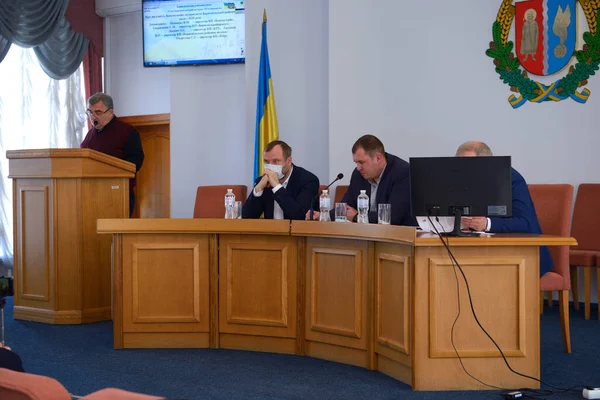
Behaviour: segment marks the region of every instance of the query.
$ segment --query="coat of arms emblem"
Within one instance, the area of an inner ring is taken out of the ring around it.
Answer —
[[[509,97],[509,102],[515,109],[527,102],[559,101],[569,98],[584,104],[590,96],[590,90],[581,87],[586,86],[588,78],[598,70],[600,62],[600,35],[596,29],[599,16],[600,0],[530,0],[520,1],[513,5],[513,0],[504,0],[493,26],[493,40],[486,54],[494,59],[494,63],[501,80],[509,85],[516,94]],[[583,46],[578,49],[577,15],[579,2],[586,18],[589,31],[583,34]],[[529,78],[529,74],[541,76],[547,76],[559,73],[570,64],[567,74],[548,86]],[[513,22],[515,22],[514,33],[514,43],[508,40]]]

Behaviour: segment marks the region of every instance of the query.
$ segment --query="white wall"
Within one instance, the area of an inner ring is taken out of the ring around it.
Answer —
[[[305,1],[292,8],[278,1],[256,1],[248,2],[246,13],[246,65],[235,65],[171,68],[171,191],[172,217],[192,217],[196,187],[200,185],[233,184],[253,184],[252,174],[259,56],[262,36],[261,29],[264,7],[268,12],[268,44],[280,134],[280,138],[292,145],[294,162],[308,168],[324,180],[328,179],[327,135],[328,131],[327,106],[327,4],[317,0]],[[306,28],[314,22],[318,29]]]
[[[263,8],[267,8],[269,49],[281,138],[293,146],[295,163],[309,168],[326,184],[337,172],[344,172],[346,184],[353,168],[350,150],[353,142],[364,133],[373,133],[381,138],[390,152],[402,157],[452,155],[459,144],[467,140],[485,140],[498,155],[512,155],[514,165],[530,183],[564,183],[599,182],[600,159],[596,155],[600,140],[593,117],[600,103],[600,77],[592,77],[588,86],[592,94],[586,106],[567,100],[557,103],[527,104],[514,111],[508,103],[509,87],[499,80],[491,59],[484,55],[491,37],[491,28],[501,1],[487,2],[467,0],[458,7],[453,2],[404,2],[380,0],[375,8],[371,2],[355,0],[304,0],[293,4],[280,0],[254,0],[247,3],[246,65],[146,69],[142,67],[141,13],[135,13],[107,19],[107,91],[115,97],[117,114],[128,115],[171,112],[172,217],[191,217],[196,186],[221,183],[251,183],[256,103],[256,88]],[[580,18],[580,29],[586,29],[585,19]]]
[[[111,95],[115,103],[115,113],[119,116],[124,116],[169,113],[171,109],[170,100],[170,73],[169,68],[144,68],[142,50],[143,46],[142,33],[142,19],[141,12],[135,12],[105,19],[105,91]]]
[[[353,168],[350,152],[351,145],[362,134],[371,133],[380,137],[389,151],[401,157],[453,155],[458,145],[467,140],[486,141],[497,155],[511,155],[515,166],[530,183],[564,183],[599,182],[600,159],[597,155],[600,142],[595,115],[600,103],[600,78],[592,77],[588,86],[592,94],[586,106],[567,99],[559,103],[526,104],[514,111],[508,103],[509,87],[500,81],[494,69],[493,60],[484,54],[492,37],[491,28],[501,2],[469,0],[458,6],[452,2],[401,2],[390,0],[379,1],[377,7],[363,1],[330,0],[329,25],[330,171],[349,171]],[[433,5],[437,12],[430,12]],[[580,26],[586,28],[584,21]]]
[[[193,213],[196,189],[200,185],[239,184],[245,183],[245,167],[248,163],[248,138],[245,134],[244,83],[244,65],[230,65],[191,67],[171,67],[171,216],[175,218],[190,218]]]
[[[247,3],[246,15],[246,65],[236,65],[162,68],[149,69],[142,66],[142,42],[141,13],[137,12],[107,19],[107,91],[114,97],[117,115],[132,115],[171,112],[171,191],[172,217],[192,217],[196,186],[202,185],[225,184],[253,184],[252,174],[258,69],[261,40],[261,26],[264,8],[268,13],[268,43],[280,134],[280,138],[292,145],[294,162],[311,170],[323,181],[329,180],[328,143],[328,40],[328,6],[321,0],[306,0],[291,7],[285,2],[273,0],[258,0]]]
[[[254,0],[247,2],[246,19],[246,105],[247,119],[246,124],[248,133],[253,135],[255,130],[256,96],[261,39],[261,25],[263,17],[263,9],[267,11],[268,45],[277,112],[280,139],[285,141],[293,148],[293,162],[304,167],[317,175],[322,183],[329,182],[331,178],[329,169],[328,120],[328,8],[327,1],[319,0],[304,0],[292,3],[288,1],[274,0]],[[250,155],[253,150],[254,140],[248,150]],[[252,167],[253,160],[249,159],[248,169]],[[253,173],[249,169],[248,178]]]
[[[585,106],[568,99],[558,103],[526,104],[514,111],[508,103],[509,87],[500,81],[494,70],[493,60],[484,54],[492,37],[491,28],[501,2],[469,0],[462,2],[460,8],[454,2],[404,2],[381,0],[376,7],[366,1],[329,0],[329,161],[330,171],[350,172],[354,166],[351,159],[351,146],[356,139],[366,133],[376,134],[383,141],[388,151],[406,159],[412,156],[451,156],[462,142],[469,140],[486,141],[497,155],[512,155],[513,166],[521,172],[529,183],[568,183],[576,186],[583,182],[600,182],[600,139],[596,117],[600,101],[600,77],[592,76],[588,87],[593,93]],[[588,30],[583,15],[579,15],[580,29]],[[539,79],[548,84],[557,78]],[[592,288],[594,302],[596,290]],[[437,12],[430,12],[433,5]]]
[[[592,77],[588,86],[592,94],[586,106],[567,100],[557,103],[527,104],[514,111],[508,104],[509,89],[498,78],[491,60],[484,53],[491,38],[491,27],[500,3],[471,0],[459,8],[447,2],[436,3],[437,13],[429,13],[430,3],[382,0],[376,8],[364,1],[306,0],[291,7],[285,2],[274,0],[252,0],[247,9],[247,63],[242,66],[218,66],[224,77],[231,78],[234,69],[238,86],[229,82],[206,86],[206,79],[218,79],[219,74],[209,67],[142,68],[141,13],[137,12],[107,19],[107,90],[115,99],[116,112],[120,115],[131,115],[173,112],[174,124],[179,126],[175,143],[195,143],[198,115],[187,115],[172,107],[188,100],[223,104],[224,100],[244,97],[244,106],[222,119],[222,111],[207,113],[211,108],[198,111],[209,128],[223,135],[218,126],[236,126],[239,144],[244,143],[248,152],[239,168],[244,170],[239,179],[250,181],[256,104],[256,87],[263,7],[268,10],[269,46],[281,137],[293,146],[295,163],[309,167],[324,182],[340,171],[351,172],[350,146],[364,132],[378,135],[390,151],[402,157],[432,155],[451,155],[461,142],[472,139],[487,141],[497,155],[513,155],[513,163],[531,183],[562,182],[576,185],[582,182],[598,182],[600,135],[596,134],[594,112],[600,101],[600,78]],[[178,162],[197,172],[199,185],[215,181],[203,167],[216,164],[217,157],[198,163],[177,156],[185,148],[175,145],[172,149],[175,170]],[[173,197],[184,196],[175,184],[172,190]],[[173,77],[179,85],[170,84]]]

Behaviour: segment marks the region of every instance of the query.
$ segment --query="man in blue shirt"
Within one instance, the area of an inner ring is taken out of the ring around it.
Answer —
[[[542,234],[542,230],[538,220],[533,202],[526,182],[522,175],[513,168],[512,171],[512,217],[496,217],[492,218],[480,217],[463,217],[463,223],[465,227],[478,231],[482,231],[504,233],[523,233]],[[491,149],[484,142],[466,142],[459,147],[455,155],[461,157],[478,156],[493,156]],[[553,269],[553,262],[548,247],[540,246],[540,276]]]

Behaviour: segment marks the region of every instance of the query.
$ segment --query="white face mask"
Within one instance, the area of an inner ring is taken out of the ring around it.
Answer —
[[[283,165],[265,164],[264,167],[265,170],[270,170],[277,173],[278,179],[281,179],[285,176],[282,171]]]

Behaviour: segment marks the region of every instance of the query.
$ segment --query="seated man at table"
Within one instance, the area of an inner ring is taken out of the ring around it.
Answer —
[[[357,221],[357,198],[362,190],[366,190],[370,202],[369,209],[369,223],[378,223],[378,204],[390,204],[391,210],[391,225],[401,225],[416,226],[416,219],[411,216],[410,199],[410,174],[409,163],[402,159],[385,151],[383,143],[374,135],[364,135],[355,142],[352,148],[353,160],[357,165],[353,172],[349,186],[341,201],[347,204],[346,216],[349,221]],[[314,212],[313,219],[319,220],[319,212]],[[332,215],[332,221],[336,218]],[[308,213],[306,219],[310,218]]]
[[[534,205],[526,182],[522,175],[512,167],[512,217],[496,217],[492,218],[480,217],[463,217],[462,222],[465,228],[477,231],[482,231],[500,233],[523,233],[542,234],[542,230],[538,220]],[[484,142],[466,142],[459,147],[455,155],[461,157],[478,156],[494,156],[491,150]],[[540,276],[553,269],[553,262],[549,250],[547,246],[540,246]]]
[[[306,213],[309,209],[312,201],[318,193],[319,181],[315,175],[303,168],[293,164],[292,159],[292,149],[288,144],[279,140],[268,143],[263,152],[264,168],[264,174],[255,181],[255,186],[242,207],[242,218],[259,218],[264,212],[264,219],[282,219],[303,220]]]

